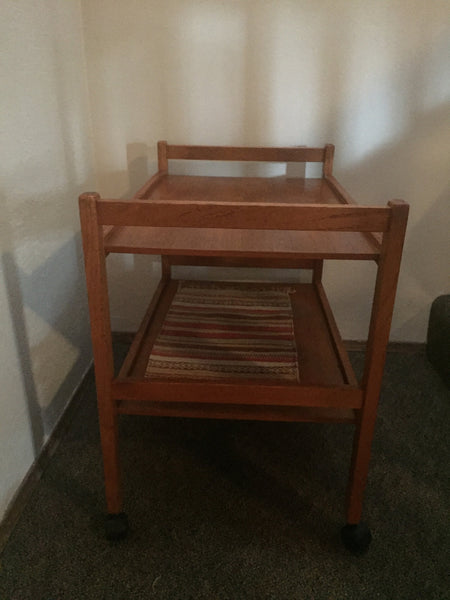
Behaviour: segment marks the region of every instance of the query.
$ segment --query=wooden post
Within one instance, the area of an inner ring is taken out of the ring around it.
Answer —
[[[372,441],[373,437],[386,353],[386,348],[388,343],[393,310],[409,207],[403,201],[393,201],[389,203],[392,211],[389,230],[384,233],[375,289],[362,385],[364,390],[364,401],[356,428],[347,500],[347,524],[357,524],[361,519],[363,494],[367,479]]]
[[[325,149],[323,167],[323,175],[324,177],[332,175],[334,155],[335,148],[333,144],[326,144]]]
[[[171,278],[171,263],[170,258],[166,255],[161,255],[161,279],[164,281],[169,281]]]
[[[157,145],[158,159],[158,170],[161,172],[168,172],[167,146],[167,141],[158,141]]]
[[[317,284],[321,283],[322,279],[323,269],[323,265],[324,261],[322,260],[314,260],[313,273],[313,283]]]
[[[108,513],[117,515],[122,509],[122,503],[118,453],[118,415],[111,394],[111,384],[114,374],[112,342],[108,296],[105,258],[102,227],[98,224],[96,203],[100,198],[99,194],[93,192],[82,194],[79,198],[80,215],[88,296],[97,393],[99,421],[104,469],[106,502]]]

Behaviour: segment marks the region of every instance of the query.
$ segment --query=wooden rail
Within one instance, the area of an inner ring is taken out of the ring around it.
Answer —
[[[388,230],[390,209],[386,207],[366,207],[358,206],[305,204],[300,206],[278,203],[200,202],[178,200],[174,201],[158,200],[146,201],[97,200],[98,222],[103,225],[165,227],[183,227],[258,230],[341,231],[379,232]]]

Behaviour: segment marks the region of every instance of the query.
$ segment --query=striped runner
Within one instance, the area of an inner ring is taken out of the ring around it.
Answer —
[[[276,380],[295,383],[299,380],[291,304],[289,294],[293,289],[287,285],[261,284],[256,285],[227,282],[180,281],[172,303],[152,349],[146,371],[146,378],[219,380],[230,379],[249,379]]]

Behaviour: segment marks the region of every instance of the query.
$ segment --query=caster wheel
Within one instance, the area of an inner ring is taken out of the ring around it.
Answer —
[[[341,538],[346,548],[352,553],[356,555],[361,555],[367,551],[372,539],[372,537],[369,527],[364,523],[359,523],[355,525],[348,524],[341,529]]]
[[[107,539],[113,541],[117,541],[123,539],[127,536],[129,529],[128,520],[126,514],[122,512],[118,514],[108,514],[106,518],[105,525],[105,534]]]

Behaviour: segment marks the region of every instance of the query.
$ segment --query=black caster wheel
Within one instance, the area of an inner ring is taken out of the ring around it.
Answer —
[[[345,546],[352,554],[361,555],[367,551],[372,539],[372,537],[369,527],[364,523],[359,523],[354,525],[348,524],[341,529],[341,538]]]
[[[122,512],[117,514],[108,514],[105,521],[105,534],[107,539],[113,541],[117,541],[123,539],[127,536],[129,529],[128,520],[126,514]]]

